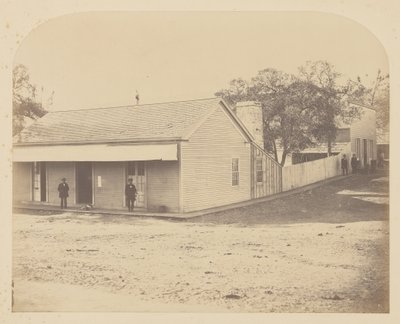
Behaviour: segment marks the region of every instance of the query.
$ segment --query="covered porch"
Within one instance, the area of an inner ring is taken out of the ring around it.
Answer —
[[[13,198],[15,205],[28,202],[45,206],[58,206],[60,202],[57,189],[61,179],[65,177],[70,188],[69,192],[68,205],[76,209],[93,208],[124,210],[126,205],[125,198],[125,186],[129,177],[133,180],[138,192],[135,207],[138,211],[169,212],[179,212],[179,167],[177,151],[177,144],[124,145],[106,144],[80,145],[28,146],[14,148],[14,183]]]

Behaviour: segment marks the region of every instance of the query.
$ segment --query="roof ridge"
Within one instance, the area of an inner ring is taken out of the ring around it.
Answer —
[[[82,111],[94,110],[107,109],[117,108],[140,107],[145,106],[162,104],[179,103],[187,102],[200,101],[210,100],[215,99],[219,99],[221,100],[223,98],[215,97],[211,97],[207,98],[194,99],[184,100],[173,101],[161,102],[157,102],[153,103],[141,104],[137,105],[137,104],[130,105],[112,106],[103,107],[85,108],[76,109],[62,110],[51,111],[47,112],[52,114],[55,113],[63,112]]]

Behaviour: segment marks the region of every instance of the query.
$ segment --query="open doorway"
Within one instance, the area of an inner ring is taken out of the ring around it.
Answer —
[[[92,162],[77,162],[76,165],[76,202],[79,204],[93,204],[92,192],[93,194],[92,171]]]

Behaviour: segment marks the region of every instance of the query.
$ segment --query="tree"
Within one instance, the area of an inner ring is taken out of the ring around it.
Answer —
[[[13,135],[18,134],[25,127],[27,120],[35,120],[43,116],[47,113],[42,104],[37,98],[37,87],[31,83],[28,69],[24,65],[20,64],[13,68]],[[54,91],[48,100],[48,105],[51,105],[54,93]],[[43,91],[43,86],[41,90]]]
[[[299,75],[300,79],[307,83],[313,90],[314,101],[309,127],[312,135],[319,143],[327,143],[329,157],[332,152],[332,145],[335,140],[339,122],[344,121],[348,123],[360,116],[360,111],[358,107],[350,105],[348,99],[352,89],[349,81],[344,85],[340,85],[338,81],[340,75],[329,62],[323,61],[316,61],[314,62],[308,61],[305,65],[299,68]]]
[[[351,83],[352,91],[351,99],[353,101],[370,107],[376,111],[378,135],[389,131],[390,111],[390,81],[389,74],[383,75],[379,69],[373,82],[369,85],[359,77]]]
[[[259,71],[257,75],[248,82],[241,79],[232,80],[228,89],[222,90],[215,94],[222,97],[229,102],[235,104],[240,101],[254,100],[261,104],[263,111],[264,135],[264,149],[273,155],[276,161],[283,165],[285,164],[287,154],[296,150],[305,149],[310,143],[307,125],[309,116],[306,112],[309,107],[305,103],[308,90],[303,81],[298,80],[295,76],[270,68]],[[282,150],[282,156],[279,162],[278,150]]]
[[[293,75],[272,69],[266,69],[261,71],[252,79],[252,83],[250,89],[250,100],[259,101],[263,109],[265,149],[272,154],[275,158],[282,166],[285,164],[287,155],[292,152],[304,149],[311,144],[309,130],[307,126],[309,123],[309,105],[308,101],[309,95],[309,89],[306,84]],[[278,150],[281,151],[281,160],[278,159]]]
[[[376,111],[377,123],[377,134],[378,138],[385,139],[385,133],[389,133],[390,119],[390,92],[389,75],[387,79],[381,86],[375,98],[374,103],[372,107]]]
[[[273,155],[278,163],[278,146],[283,145],[283,152],[281,164],[285,163],[286,155],[289,149],[291,134],[295,132],[295,126],[292,124],[295,119],[296,109],[290,105],[288,95],[287,97],[288,90],[294,79],[293,76],[274,69],[266,69],[261,71],[248,82],[240,78],[232,80],[228,89],[224,89],[214,94],[223,98],[229,102],[235,104],[240,101],[255,100],[260,103],[263,110],[264,136],[264,148]]]
[[[329,156],[336,136],[337,124],[339,120],[350,121],[359,115],[358,108],[349,106],[347,100],[349,89],[348,85],[340,86],[337,81],[340,75],[334,69],[332,65],[325,61],[307,62],[305,66],[299,68],[299,76],[292,75],[270,68],[259,71],[249,82],[241,79],[232,80],[228,89],[221,90],[215,94],[234,104],[240,101],[252,100],[260,103],[263,110],[264,134],[264,149],[272,154],[277,162],[284,166],[288,154],[305,149],[315,143],[327,143]],[[278,158],[278,151],[282,151],[281,161]]]

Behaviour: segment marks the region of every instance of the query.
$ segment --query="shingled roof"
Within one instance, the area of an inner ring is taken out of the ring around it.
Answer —
[[[117,142],[135,140],[141,140],[146,141],[154,139],[161,140],[178,139],[200,122],[204,116],[222,103],[220,98],[205,99],[174,102],[103,108],[62,111],[50,112],[25,129],[13,139],[15,144],[38,144],[96,142]]]

